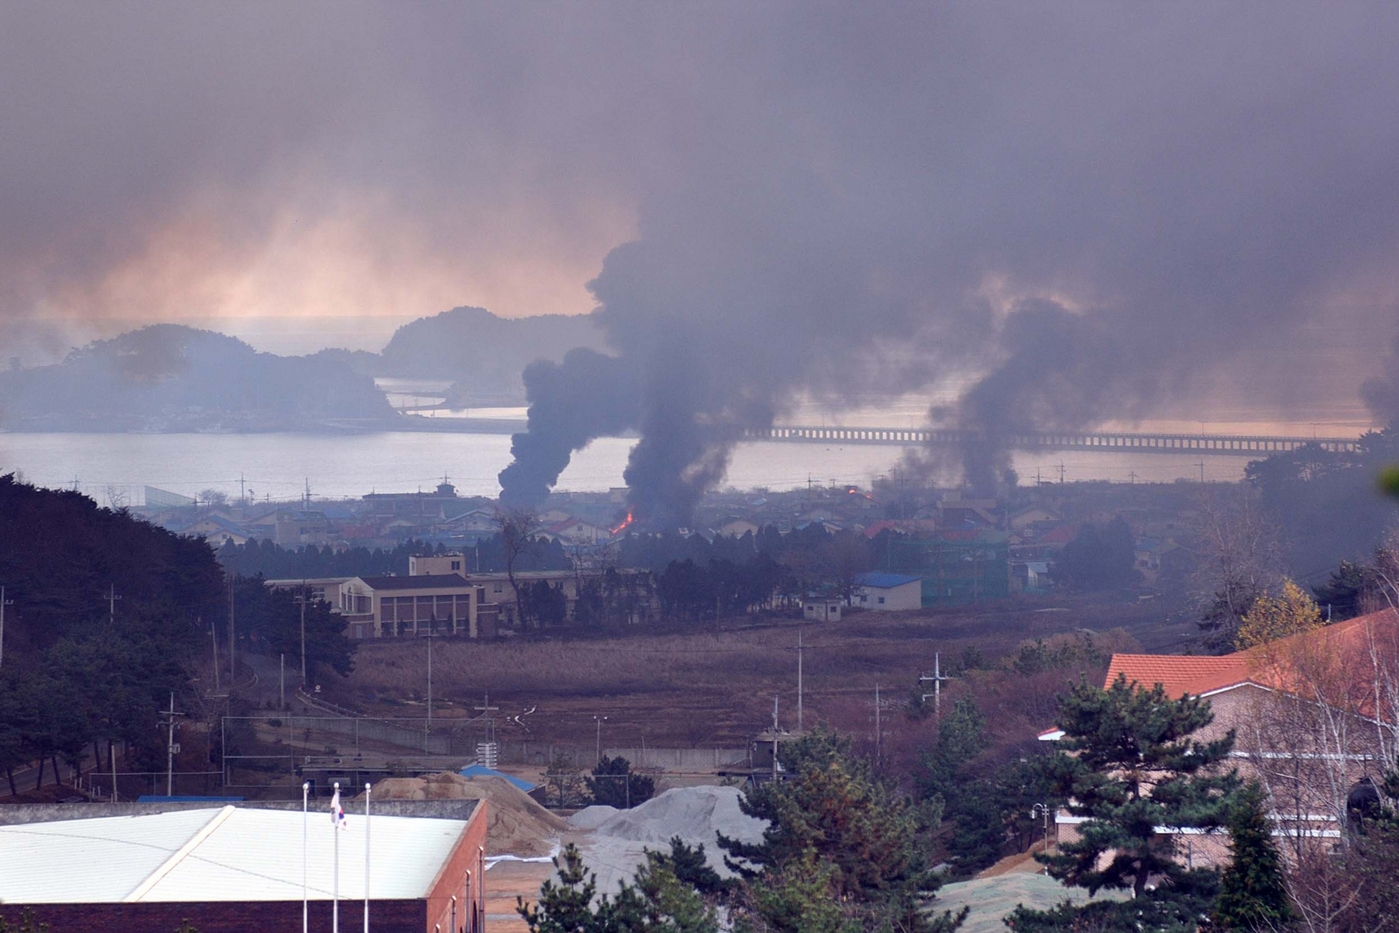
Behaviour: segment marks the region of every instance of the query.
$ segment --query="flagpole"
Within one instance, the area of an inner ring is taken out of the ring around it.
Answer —
[[[366,834],[365,857],[364,886],[364,912],[363,933],[369,932],[370,886],[370,798],[372,785],[366,781],[365,788],[365,824]]]
[[[334,811],[333,816],[335,833],[333,833],[334,839],[333,871],[334,875],[333,886],[333,912],[332,929],[333,933],[338,933],[339,905],[339,880],[338,876],[339,860],[339,813]],[[339,782],[335,782],[334,786],[336,806],[338,812],[339,806]]]
[[[308,802],[309,782],[303,782],[303,789],[303,923],[303,933],[309,933],[307,878],[307,862],[308,812]]]

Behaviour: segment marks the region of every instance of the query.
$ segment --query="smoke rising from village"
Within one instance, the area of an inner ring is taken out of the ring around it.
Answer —
[[[1242,385],[1248,399],[1285,405],[1336,379],[1335,367],[1306,359],[1322,332],[1359,351],[1388,344],[1399,322],[1392,260],[1399,245],[1399,117],[1391,104],[1399,67],[1389,51],[1399,12],[1385,4],[1188,7],[768,4],[410,7],[361,4],[281,10],[276,22],[244,10],[154,4],[124,6],[120,15],[11,6],[0,14],[7,142],[0,152],[0,315],[8,329],[46,319],[165,318],[184,313],[426,313],[470,302],[515,314],[598,309],[613,357],[583,353],[529,370],[530,424],[501,480],[508,501],[537,502],[580,446],[621,429],[641,434],[626,475],[637,514],[659,524],[682,524],[695,497],[721,481],[734,441],[812,397],[830,407],[972,379],[959,401],[929,416],[973,431],[961,467],[976,489],[1007,481],[1006,434],[1151,415],[1191,386]],[[1379,368],[1373,354],[1347,368],[1347,394]]]

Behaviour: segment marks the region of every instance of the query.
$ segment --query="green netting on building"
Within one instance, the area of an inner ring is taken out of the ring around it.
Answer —
[[[1007,597],[1010,591],[1009,558],[1006,536],[999,532],[983,534],[969,540],[949,540],[941,538],[890,538],[880,561],[880,570],[919,576],[922,580],[922,606],[930,606],[965,603]]]

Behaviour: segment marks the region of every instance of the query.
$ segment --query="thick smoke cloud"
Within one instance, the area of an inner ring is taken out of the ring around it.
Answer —
[[[507,313],[561,311],[547,282],[588,280],[614,359],[579,357],[531,373],[532,426],[503,482],[514,501],[536,500],[579,445],[626,425],[642,434],[627,473],[637,511],[656,522],[681,523],[696,494],[719,480],[734,439],[812,397],[838,408],[849,400],[971,382],[958,405],[932,415],[979,432],[964,469],[978,488],[1003,482],[1007,459],[998,439],[1018,429],[1142,417],[1213,381],[1245,387],[1247,403],[1289,403],[1325,388],[1355,398],[1395,330],[1399,236],[1399,59],[1390,54],[1399,16],[1393,4],[1046,5],[778,3],[681,6],[625,3],[437,6],[385,4],[71,7],[9,5],[0,11],[0,115],[0,317],[174,315],[182,309],[300,313],[342,300],[420,314],[463,303],[490,304],[479,289],[535,297]],[[1295,362],[1322,333],[1339,349],[1346,385],[1333,389],[1337,367]]]

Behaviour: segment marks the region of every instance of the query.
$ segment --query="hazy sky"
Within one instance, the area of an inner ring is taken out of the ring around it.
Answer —
[[[473,303],[508,316],[591,310],[595,276],[621,350],[645,356],[657,331],[685,334],[701,355],[734,356],[749,370],[780,349],[854,360],[842,378],[760,379],[757,393],[885,393],[919,387],[960,366],[998,366],[1060,339],[1080,355],[1032,378],[1095,416],[1115,407],[1085,388],[1096,365],[1127,416],[1188,384],[1240,383],[1284,401],[1338,380],[1349,397],[1395,334],[1399,235],[1399,7],[1391,3],[668,3],[132,3],[4,3],[0,17],[0,311],[9,341],[35,338],[35,319],[85,322],[370,315],[397,320]]]

